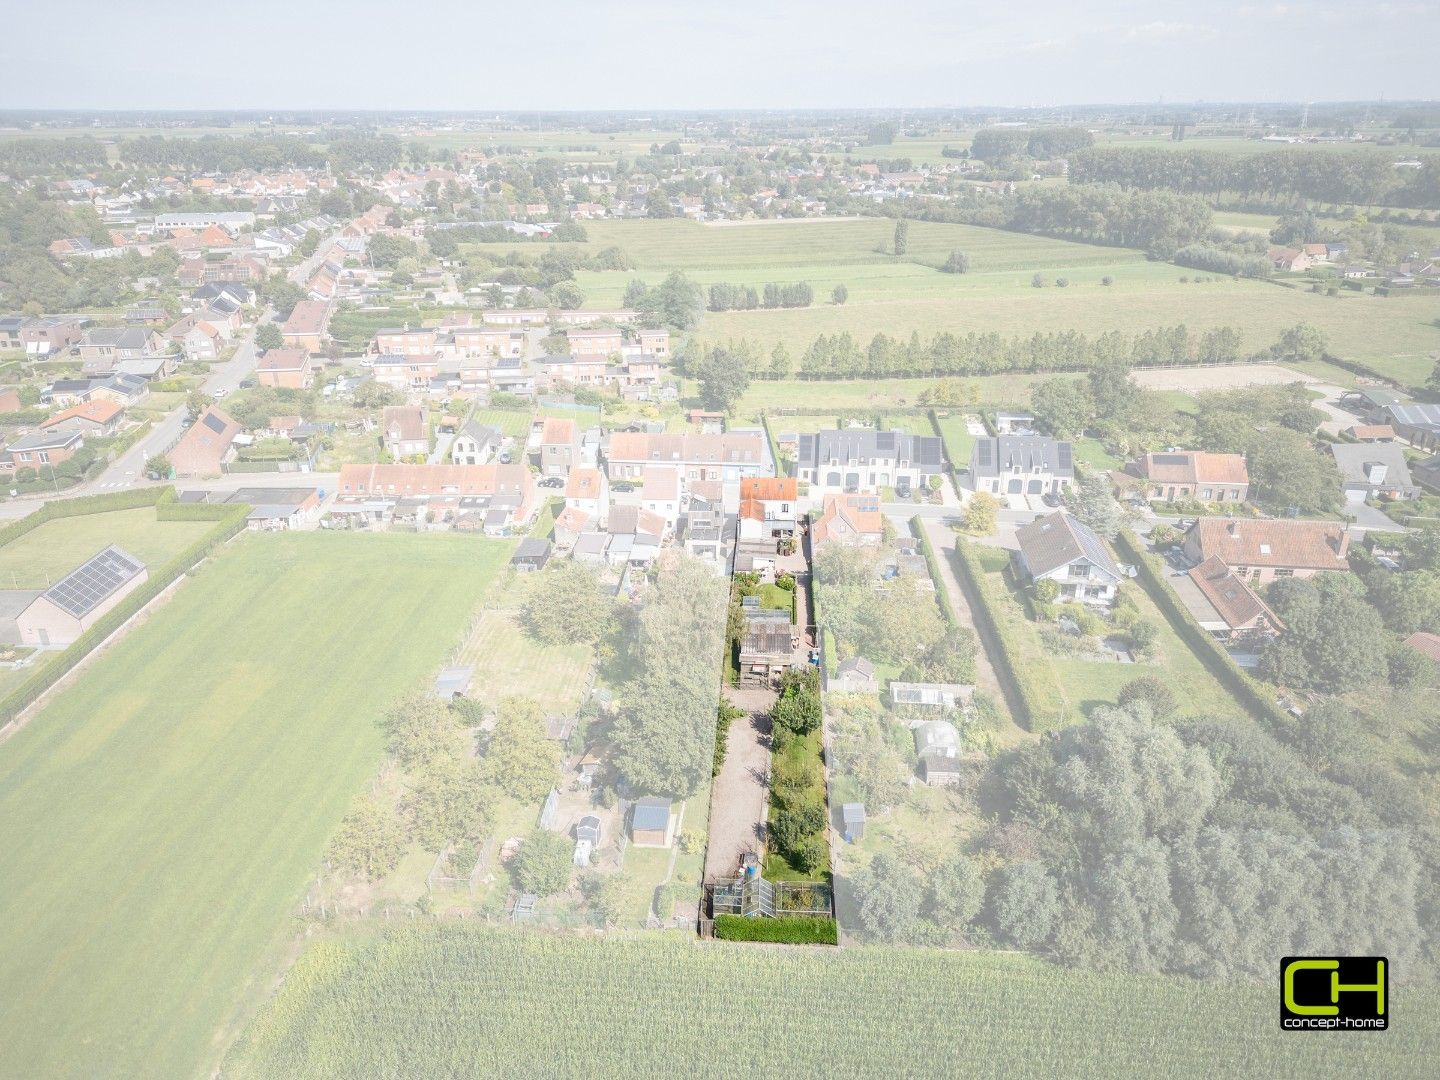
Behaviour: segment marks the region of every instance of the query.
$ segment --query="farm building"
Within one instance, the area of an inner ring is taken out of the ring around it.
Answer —
[[[147,569],[141,561],[118,547],[111,544],[33,600],[16,618],[22,644],[29,646],[40,647],[69,645],[148,579]]]
[[[673,839],[673,828],[670,800],[656,797],[648,797],[637,800],[632,808],[630,825],[631,841],[636,847],[669,847]]]

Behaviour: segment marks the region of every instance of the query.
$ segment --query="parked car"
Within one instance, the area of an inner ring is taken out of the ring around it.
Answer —
[[[1053,508],[1057,508],[1061,506],[1063,502],[1062,498],[1058,493],[1052,492],[1042,495],[1042,501],[1044,505]]]
[[[545,477],[540,480],[537,486],[544,488],[562,488],[566,485],[564,479],[559,477]]]
[[[636,485],[629,481],[621,480],[613,483],[611,486],[612,491],[621,493],[632,492],[636,490]]]

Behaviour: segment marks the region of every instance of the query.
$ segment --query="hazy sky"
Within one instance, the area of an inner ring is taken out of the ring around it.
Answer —
[[[792,0],[535,2],[253,0],[219,7],[195,3],[2,0],[8,40],[45,44],[8,50],[0,103],[12,107],[123,108],[379,108],[513,109],[1014,105],[1105,102],[1218,100],[1275,101],[1440,97],[1440,0],[1261,3],[1082,0],[971,3],[967,0]]]

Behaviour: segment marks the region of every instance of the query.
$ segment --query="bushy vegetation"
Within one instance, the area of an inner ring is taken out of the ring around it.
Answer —
[[[715,936],[723,940],[799,944],[816,944],[833,945],[838,943],[838,929],[834,919],[797,917],[753,918],[734,915],[719,915],[715,921]]]

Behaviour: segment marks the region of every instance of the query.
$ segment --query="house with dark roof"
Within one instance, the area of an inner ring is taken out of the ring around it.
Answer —
[[[453,440],[450,449],[450,462],[459,465],[486,465],[498,451],[504,436],[499,429],[471,420],[464,424]]]
[[[1411,478],[1408,461],[1403,447],[1395,443],[1331,443],[1329,447],[1342,476],[1342,485],[1347,502],[1358,503],[1373,498],[1410,499],[1420,494],[1420,490]]]
[[[1074,482],[1075,476],[1071,443],[1040,436],[1024,436],[1003,436],[977,439],[973,445],[970,463],[970,473],[974,490],[999,495],[1039,495],[1064,493]]]
[[[17,616],[16,621],[22,644],[39,648],[70,645],[89,629],[102,617],[148,579],[145,563],[117,546],[111,544],[39,595]]]
[[[69,459],[84,446],[84,432],[78,428],[62,426],[54,428],[38,428],[18,437],[5,448],[15,467],[38,469],[43,466],[55,466]]]
[[[1058,584],[1060,598],[1107,607],[1113,602],[1123,575],[1101,538],[1089,527],[1064,510],[1040,517],[1015,531],[1020,548],[1014,560],[1021,579],[1028,582],[1050,580]]]
[[[796,479],[810,484],[812,500],[831,493],[873,493],[888,486],[904,492],[928,485],[930,478],[945,472],[943,444],[939,437],[912,434],[899,429],[880,431],[872,429],[829,429],[800,435],[797,440]]]
[[[541,570],[549,560],[552,547],[550,540],[541,538],[530,537],[521,541],[511,559],[509,564],[519,572],[526,573]]]
[[[381,429],[384,448],[397,460],[429,455],[430,435],[425,406],[400,405],[383,407]]]

